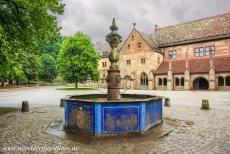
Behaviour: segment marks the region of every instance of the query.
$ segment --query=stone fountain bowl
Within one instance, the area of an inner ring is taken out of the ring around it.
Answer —
[[[67,99],[64,99],[65,107],[65,130],[69,132],[80,132],[96,136],[126,135],[133,134],[142,134],[146,132],[151,128],[162,122],[162,97],[148,95],[126,94],[122,94],[120,100],[112,101],[107,101],[107,95],[103,94],[91,94],[89,95],[79,95],[71,96]]]

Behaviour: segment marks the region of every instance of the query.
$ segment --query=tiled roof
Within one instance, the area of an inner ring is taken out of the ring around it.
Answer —
[[[215,69],[219,72],[229,72],[230,70],[230,57],[223,57],[219,58],[216,58],[215,61]]]
[[[139,31],[137,30],[136,30],[139,34],[146,42],[149,46],[158,51],[159,51],[159,50],[156,43],[153,38],[151,34],[147,34]]]
[[[97,43],[96,45],[96,49],[100,55],[100,56],[105,57],[109,56],[107,55],[103,55],[103,51],[104,52],[110,53],[111,49],[110,45],[106,42],[102,43]],[[124,42],[123,40],[118,46],[118,51],[120,51],[120,48],[123,46]]]
[[[208,58],[198,58],[196,59],[189,59],[189,68],[188,68],[191,73],[208,73],[210,68],[210,59]],[[214,57],[213,59],[216,73],[217,72],[230,72],[230,56],[225,56],[227,57]],[[185,70],[186,62],[186,60],[173,60],[172,63],[172,69],[173,73],[178,74],[183,74]],[[155,73],[160,75],[161,74],[167,74],[169,67],[169,62],[167,61],[163,61],[159,66],[156,71]]]
[[[223,14],[215,16],[189,22],[171,26],[159,28],[154,32],[152,36],[153,38],[156,42],[158,47],[162,47],[166,46],[177,45],[186,43],[190,43],[205,40],[212,39],[216,39],[225,37],[230,38],[230,13],[225,13],[227,14]]]

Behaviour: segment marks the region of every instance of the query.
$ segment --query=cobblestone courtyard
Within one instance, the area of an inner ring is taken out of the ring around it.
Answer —
[[[107,143],[97,143],[93,142],[88,145],[75,141],[68,139],[70,138],[61,137],[48,133],[48,129],[50,125],[54,120],[63,118],[63,109],[56,106],[50,107],[40,107],[32,108],[29,113],[25,113],[15,112],[0,116],[0,141],[1,153],[15,153],[12,151],[4,151],[3,147],[26,147],[43,146],[47,147],[50,146],[73,147],[77,147],[77,153],[141,153],[139,154],[148,153],[173,153],[177,154],[182,153],[199,153],[203,154],[210,153],[221,153],[226,154],[230,153],[230,113],[228,104],[224,107],[227,109],[219,109],[213,108],[207,111],[202,110],[197,106],[189,106],[181,104],[172,104],[172,107],[164,107],[164,118],[176,119],[181,121],[178,127],[161,138],[143,141],[135,142]]]

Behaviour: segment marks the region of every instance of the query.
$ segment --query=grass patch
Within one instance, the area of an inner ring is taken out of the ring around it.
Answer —
[[[7,113],[12,112],[19,110],[18,108],[14,108],[4,107],[0,107],[0,116]]]
[[[80,90],[96,90],[96,88],[94,88],[84,87],[86,88],[82,87],[80,88],[56,88],[56,90],[63,90],[67,91]]]

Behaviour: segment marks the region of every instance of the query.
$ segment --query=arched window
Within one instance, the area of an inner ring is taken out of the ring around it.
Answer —
[[[180,83],[179,78],[175,78],[175,85],[178,86],[179,86],[179,81]]]
[[[182,76],[181,81],[181,86],[184,86],[184,78]]]
[[[226,86],[230,86],[230,77],[228,77],[230,76],[226,77]]]
[[[163,85],[166,86],[167,86],[167,79],[165,77],[163,80]]]
[[[132,35],[132,42],[134,39],[134,35]]]
[[[146,86],[148,85],[148,78],[147,74],[143,72],[141,75],[141,85]]]
[[[224,86],[224,78],[220,76],[219,78],[218,76],[218,86]]]
[[[131,77],[127,75],[123,78],[126,80],[131,80]]]
[[[141,42],[138,42],[137,46],[138,44],[138,48],[141,48]]]
[[[162,86],[162,79],[160,77],[158,80],[158,85],[161,86]]]

